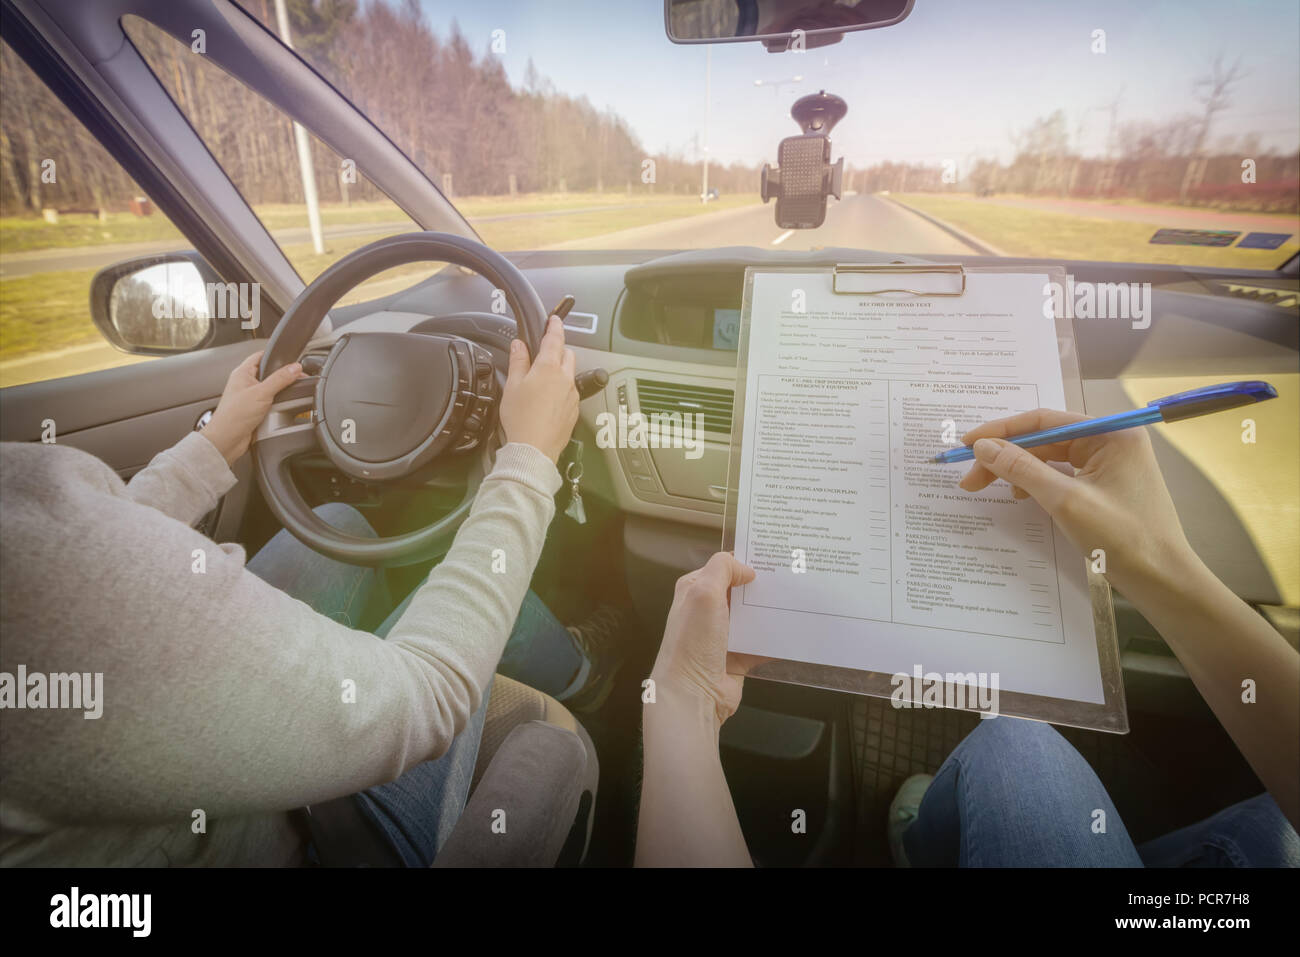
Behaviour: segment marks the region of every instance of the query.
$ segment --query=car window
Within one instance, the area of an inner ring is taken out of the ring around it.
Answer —
[[[305,130],[307,157],[317,201],[321,231],[320,249],[314,240],[295,125],[284,112],[207,58],[146,20],[129,15],[122,20],[126,34],[303,280],[308,283],[345,254],[383,237],[418,230],[419,226],[348,159]],[[400,290],[441,269],[439,264],[415,263],[384,271],[355,287],[340,300],[341,304],[368,300]],[[269,5],[252,4],[248,10],[274,30],[274,18],[267,20]]]
[[[661,3],[585,3],[579,16],[559,16],[527,0],[471,5],[376,1],[368,3],[290,3],[300,52],[438,183],[452,182],[454,202],[484,240],[497,248],[678,249],[745,245],[780,251],[836,246],[918,254],[992,255],[1273,269],[1300,251],[1300,72],[1295,54],[1300,8],[1293,0],[1260,0],[1247,17],[1221,0],[1119,5],[1101,18],[1077,5],[1018,3],[996,5],[927,0],[897,27],[846,35],[841,43],[769,53],[761,43],[674,45],[664,35]],[[798,99],[824,91],[842,97],[849,111],[830,133],[832,161],[844,160],[841,192],[816,228],[781,229],[759,193],[763,166],[779,166],[779,143],[800,133],[790,111]]]
[[[191,245],[112,157],[7,44],[0,44],[0,127],[5,132],[0,138],[0,388],[146,361],[151,357],[122,353],[107,342],[92,322],[88,305],[91,280],[101,267],[136,257],[185,248]]]

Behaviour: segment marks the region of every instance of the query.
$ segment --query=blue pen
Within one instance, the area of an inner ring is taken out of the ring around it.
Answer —
[[[1141,426],[1161,421],[1170,422],[1211,413],[1278,397],[1276,389],[1265,381],[1239,381],[1203,387],[1153,400],[1146,407],[1008,438],[1008,442],[1021,447],[1034,447]],[[946,464],[972,460],[974,456],[970,446],[947,450],[936,455],[934,461]]]

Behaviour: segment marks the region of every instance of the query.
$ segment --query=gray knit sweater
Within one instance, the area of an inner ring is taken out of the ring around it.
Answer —
[[[334,622],[247,572],[241,546],[215,544],[191,527],[236,481],[221,455],[201,434],[190,434],[125,484],[104,462],[71,447],[7,443],[0,446],[0,667],[13,691],[21,665],[28,676],[25,702],[32,702],[32,675],[102,673],[102,715],[87,718],[87,708],[32,707],[0,709],[0,865],[294,864],[302,861],[303,845],[286,812],[392,780],[409,767],[442,754],[482,700],[539,558],[560,480],[555,467],[539,450],[518,443],[502,447],[447,558],[432,571],[385,642]],[[505,553],[505,573],[493,572],[493,550]],[[196,573],[195,549],[204,549],[206,572]]]

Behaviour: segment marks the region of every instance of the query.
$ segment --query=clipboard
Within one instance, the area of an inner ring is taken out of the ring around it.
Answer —
[[[1081,554],[1087,573],[1103,699],[1101,704],[999,689],[998,714],[1111,733],[1128,733],[1129,726],[1110,583],[1092,569]],[[857,296],[952,297],[965,295],[969,273],[1033,273],[1065,285],[1064,266],[976,266],[915,261],[882,263],[838,263],[829,269],[833,293]],[[743,294],[723,531],[722,550],[734,551],[741,472],[754,278],[757,273],[807,273],[819,270],[808,266],[747,267]],[[772,659],[749,670],[751,677],[885,698],[897,697],[893,674],[783,659]],[[1072,321],[1056,308],[1054,318],[1067,411],[1086,412]],[[969,696],[953,694],[954,700],[965,701]],[[944,699],[952,689],[952,685],[944,685]],[[977,708],[960,708],[979,713]]]

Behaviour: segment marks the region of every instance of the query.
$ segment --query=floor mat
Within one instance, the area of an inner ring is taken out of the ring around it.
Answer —
[[[869,866],[891,865],[885,831],[887,810],[896,790],[909,775],[921,773],[934,774],[948,755],[981,720],[972,713],[946,709],[894,709],[887,699],[855,695],[850,704],[852,746],[858,815],[856,863]],[[1169,814],[1169,783],[1159,769],[1141,753],[1138,735],[1117,735],[1060,727],[1056,729],[1081,753],[1102,781],[1136,843],[1171,830]]]
[[[886,815],[890,801],[900,785],[909,775],[935,772],[947,756],[980,720],[977,716],[961,711],[943,709],[894,709],[887,699],[856,695],[850,703],[850,722],[857,804],[857,845],[855,863],[869,866],[887,866],[891,864],[885,833]]]

